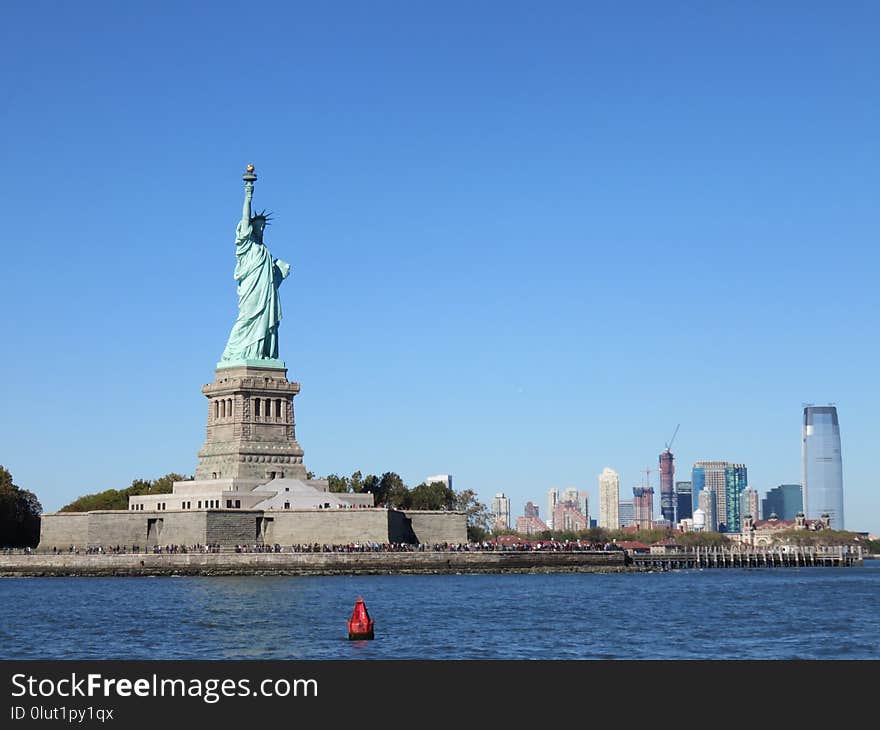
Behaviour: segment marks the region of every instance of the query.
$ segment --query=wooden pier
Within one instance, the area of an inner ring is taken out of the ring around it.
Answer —
[[[848,567],[861,566],[863,562],[862,548],[799,546],[780,546],[755,548],[735,547],[698,548],[686,552],[642,553],[627,551],[627,562],[634,567],[659,570],[726,568],[819,567]]]

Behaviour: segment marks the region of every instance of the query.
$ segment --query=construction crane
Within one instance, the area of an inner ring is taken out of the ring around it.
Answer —
[[[666,444],[666,451],[670,451],[671,449],[672,444],[674,441],[680,426],[680,424],[679,423],[676,427],[672,437],[671,438]]]
[[[641,485],[646,488],[651,487],[650,480],[650,474],[657,471],[658,473],[659,469],[652,469],[649,467],[644,468],[646,469],[640,470],[646,474],[645,484]]]

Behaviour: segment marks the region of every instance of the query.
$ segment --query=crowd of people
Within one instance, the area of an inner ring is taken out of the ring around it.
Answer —
[[[136,545],[118,545],[112,546],[94,545],[81,547],[72,545],[65,549],[60,549],[56,546],[53,546],[51,553],[55,555],[74,554],[101,555],[126,554],[175,554],[198,553],[221,553],[221,545],[217,544],[204,545],[200,544],[192,545],[174,545],[143,547]],[[16,550],[10,549],[4,550],[4,554],[31,554],[35,551],[30,548]]]
[[[93,546],[70,546],[66,549],[52,548],[51,553],[56,555],[71,554],[105,555],[124,554],[200,554],[225,552],[246,553],[375,553],[398,552],[475,552],[596,551],[622,549],[613,543],[597,543],[580,540],[542,540],[534,542],[519,541],[508,544],[492,541],[457,543],[404,543],[352,542],[345,544],[307,543],[284,546],[277,544],[241,544],[225,548],[218,544],[173,545],[142,547],[137,545]],[[17,549],[5,548],[3,554],[32,554],[36,552],[31,548]]]

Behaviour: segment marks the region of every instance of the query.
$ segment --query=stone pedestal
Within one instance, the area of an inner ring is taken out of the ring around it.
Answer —
[[[195,480],[228,479],[257,480],[261,482],[281,477],[305,480],[307,471],[303,463],[303,451],[296,440],[293,398],[300,390],[300,384],[286,380],[286,367],[267,367],[248,364],[217,368],[214,382],[201,388],[208,401],[207,438],[198,453],[199,462],[195,474]]]

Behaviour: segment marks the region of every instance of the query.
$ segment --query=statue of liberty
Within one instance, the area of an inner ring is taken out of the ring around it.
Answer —
[[[245,182],[245,195],[241,219],[236,227],[236,262],[234,277],[238,284],[238,316],[233,326],[218,367],[227,367],[242,364],[256,364],[247,361],[260,360],[277,361],[278,355],[277,331],[282,315],[278,288],[290,271],[290,265],[273,257],[263,242],[264,231],[269,222],[270,215],[263,211],[252,215],[251,205],[256,177],[253,165],[248,165],[243,178]]]

